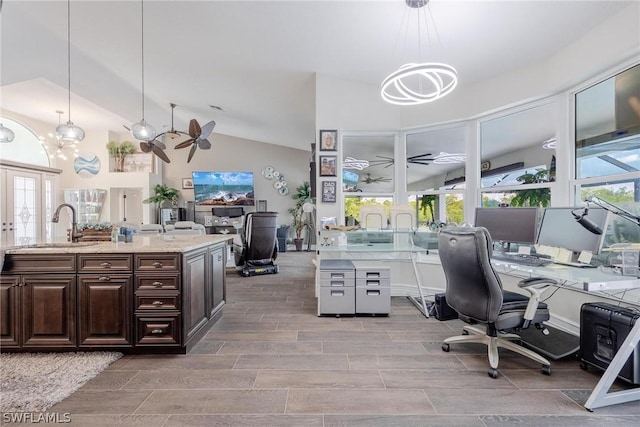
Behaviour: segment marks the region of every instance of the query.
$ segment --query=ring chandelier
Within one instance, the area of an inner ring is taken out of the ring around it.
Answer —
[[[381,87],[381,97],[388,103],[396,105],[418,105],[431,102],[440,99],[454,90],[458,82],[456,69],[452,66],[444,63],[430,62],[413,62],[404,64],[397,70],[388,75],[383,81]],[[412,9],[420,9],[427,5],[430,0],[404,0],[408,7]],[[420,13],[417,14],[418,44],[418,52],[420,52],[421,25],[420,20]],[[437,29],[431,16],[432,26],[437,37]],[[428,11],[423,14],[426,28]],[[427,27],[427,40],[429,40],[429,32]],[[408,34],[408,23],[406,31]]]

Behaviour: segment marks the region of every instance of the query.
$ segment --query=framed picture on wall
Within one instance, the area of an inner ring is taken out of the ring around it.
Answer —
[[[193,189],[194,187],[193,181],[192,178],[182,178],[182,188],[185,189]]]
[[[267,200],[258,200],[257,202],[256,211],[261,212],[267,212]]]
[[[319,176],[331,176],[336,177],[337,156],[319,156],[320,166]]]
[[[319,130],[319,137],[320,151],[337,151],[337,140],[338,134],[337,130]]]
[[[322,197],[321,199],[323,203],[336,203],[336,181],[322,181]]]

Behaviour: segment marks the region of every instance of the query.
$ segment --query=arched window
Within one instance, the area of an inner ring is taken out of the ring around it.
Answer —
[[[39,139],[34,132],[22,124],[6,117],[0,117],[0,123],[14,132],[16,138],[10,143],[4,143],[0,144],[0,159],[12,161],[27,164],[50,167],[50,160],[46,152]]]

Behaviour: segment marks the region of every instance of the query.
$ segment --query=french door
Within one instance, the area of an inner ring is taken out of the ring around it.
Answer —
[[[2,167],[1,172],[2,181],[0,187],[3,196],[0,208],[0,244],[11,246],[32,244],[38,242],[49,242],[53,240],[52,230],[50,220],[55,199],[54,187],[55,175],[47,172],[34,170],[7,168]]]

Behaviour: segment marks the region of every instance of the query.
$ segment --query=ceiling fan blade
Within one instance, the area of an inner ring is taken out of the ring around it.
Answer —
[[[152,148],[150,143],[144,141],[139,143],[140,148],[142,152],[147,153],[151,152]]]
[[[152,142],[154,145],[162,149],[166,149],[166,145],[160,140],[156,137]]]
[[[187,162],[189,163],[193,157],[194,154],[196,150],[197,146],[194,144],[191,149],[189,153]]]
[[[123,126],[126,130],[130,132],[131,131],[129,127],[123,124]]]
[[[166,154],[162,149],[157,146],[154,146],[152,150],[154,154],[162,160],[167,163],[170,163],[170,160]]]
[[[194,138],[190,138],[190,139],[184,141],[178,144],[174,147],[174,149],[178,149],[185,148],[192,144],[195,140]]]
[[[200,138],[206,139],[212,132],[216,125],[216,122],[212,120],[204,125],[201,130],[201,134]]]
[[[200,136],[202,132],[202,130],[199,124],[196,119],[191,119],[189,125],[189,134],[192,138],[196,138]]]
[[[211,144],[209,140],[207,139],[198,139],[196,142],[197,144],[200,149],[209,149],[211,148]]]

